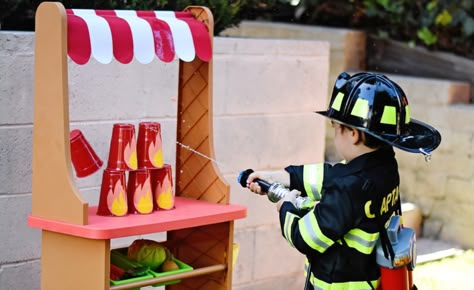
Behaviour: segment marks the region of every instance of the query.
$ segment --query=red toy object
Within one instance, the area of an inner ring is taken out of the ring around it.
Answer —
[[[152,179],[152,186],[155,203],[155,209],[165,209],[169,210],[174,208],[175,193],[174,192],[172,176],[172,169],[170,164],[164,164],[163,168],[151,170]]]
[[[73,164],[77,177],[85,177],[90,175],[97,171],[103,164],[102,160],[99,158],[81,131],[76,129],[70,132],[70,142],[71,160]]]
[[[164,162],[163,161],[162,140],[161,135],[161,125],[156,122],[140,122],[139,126],[137,142],[138,168],[159,168],[163,167]]]
[[[125,175],[125,171],[120,171],[116,170],[104,169],[103,175],[100,196],[97,212],[98,215],[109,216],[123,216],[127,215],[128,209]]]
[[[412,289],[409,284],[409,280],[408,271],[406,266],[398,268],[391,269],[380,267],[381,271],[381,285],[383,290],[407,290]]]
[[[153,195],[151,186],[150,175],[147,169],[137,169],[139,170],[129,172],[127,188],[128,206],[128,212],[131,213],[147,214],[152,212],[154,207],[153,204]]]
[[[135,134],[135,127],[131,124],[120,124],[114,124],[113,129],[110,145],[109,157],[108,162],[107,168],[115,170],[137,170],[137,150]]]

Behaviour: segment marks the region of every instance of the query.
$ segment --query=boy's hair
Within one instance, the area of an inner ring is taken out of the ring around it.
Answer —
[[[364,145],[370,148],[374,149],[383,148],[388,148],[392,146],[383,141],[367,133],[363,132],[359,130],[360,133],[362,133],[362,140]]]
[[[391,145],[367,133],[357,129],[353,127],[342,124],[340,124],[342,130],[347,129],[349,129],[358,130],[361,136],[362,142],[364,145],[372,149],[387,148],[392,147]]]

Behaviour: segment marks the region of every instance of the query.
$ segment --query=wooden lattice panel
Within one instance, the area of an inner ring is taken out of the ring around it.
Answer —
[[[229,204],[229,186],[222,181],[218,174],[213,162],[207,158],[190,150],[191,148],[202,154],[214,159],[211,136],[212,136],[212,107],[210,86],[209,83],[212,78],[212,63],[196,59],[192,62],[180,62],[179,96],[177,130],[177,140],[180,144],[177,145],[176,175],[176,195],[218,203]],[[183,144],[186,148],[180,145]]]
[[[232,238],[233,224],[232,223],[224,223],[194,228],[185,229],[177,231],[169,232],[169,238],[176,247],[173,251],[182,261],[191,265],[196,268],[210,266],[208,265],[223,264],[230,265],[232,258]],[[211,289],[215,290],[226,289],[230,289],[230,276],[229,267],[226,270],[198,277],[182,280],[181,283],[167,288],[174,290],[183,289],[190,290]]]

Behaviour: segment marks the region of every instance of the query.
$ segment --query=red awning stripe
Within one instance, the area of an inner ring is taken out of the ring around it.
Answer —
[[[154,11],[137,11],[137,15],[145,20],[149,23],[153,33],[154,39],[155,53],[159,59],[165,62],[171,62],[175,57],[175,51],[173,39],[171,31],[169,25],[165,22],[154,17]]]
[[[212,54],[211,40],[206,27],[202,22],[197,20],[188,12],[156,11],[107,10],[67,9],[68,21],[68,53],[72,60],[79,64],[87,63],[91,55],[100,63],[110,63],[114,57],[118,61],[125,64],[131,62],[134,56],[139,63],[150,63],[156,55],[162,61],[169,62],[173,60],[175,55],[183,61],[192,61],[197,56],[204,61],[210,61]]]
[[[81,65],[85,64],[89,61],[91,54],[91,49],[88,26],[85,21],[81,18],[74,15],[68,15],[67,22],[68,23],[67,28],[68,37],[67,40],[68,49],[68,53],[73,61]]]
[[[96,10],[96,14],[104,18],[108,23],[110,27],[111,31],[113,47],[113,55],[120,63],[127,64],[131,62],[134,55],[133,51],[132,32],[127,22],[123,19],[116,16],[114,10]]]

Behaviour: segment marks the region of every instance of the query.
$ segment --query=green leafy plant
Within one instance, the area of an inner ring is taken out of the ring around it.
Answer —
[[[455,1],[449,0],[298,0],[298,5],[293,8],[293,15],[283,20],[290,23],[298,22],[302,24],[362,29],[373,35],[383,38],[403,41],[411,45],[421,45],[433,50],[441,50],[448,51],[468,57],[474,58],[474,0],[459,0]],[[280,1],[258,1],[281,7],[278,3],[284,2],[289,3],[294,1]],[[275,15],[275,9],[266,9]],[[266,17],[274,21],[277,17]]]
[[[216,35],[226,28],[237,25],[242,20],[240,15],[242,8],[246,6],[247,1],[243,0],[237,0],[233,1],[225,0],[179,0],[175,1],[161,0],[64,0],[60,2],[67,8],[102,9],[118,9],[141,10],[166,10],[181,11],[186,7],[191,5],[206,6],[212,11],[214,18],[214,32]],[[34,14],[39,4],[45,0],[34,1],[22,0],[4,0],[0,5],[0,28],[5,30],[23,30],[30,31],[34,30]]]

